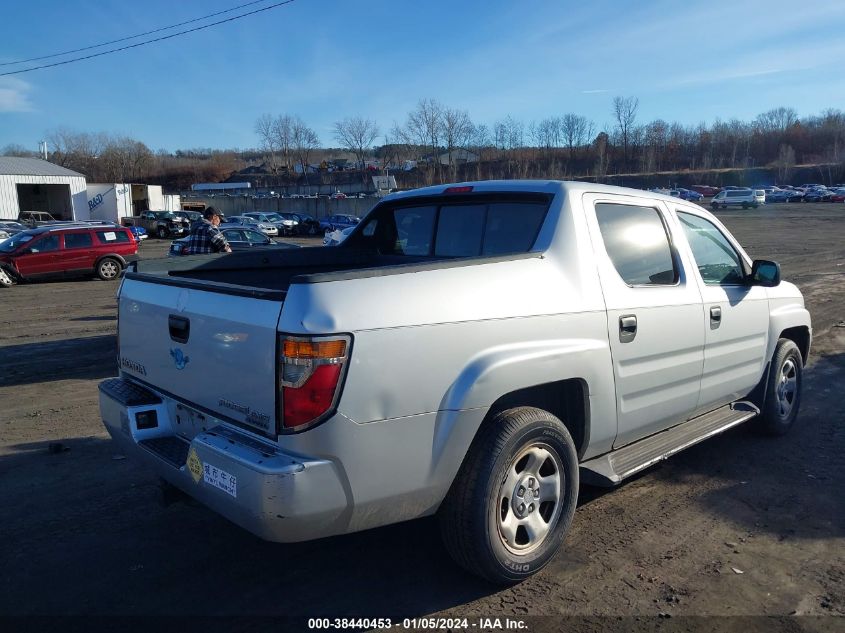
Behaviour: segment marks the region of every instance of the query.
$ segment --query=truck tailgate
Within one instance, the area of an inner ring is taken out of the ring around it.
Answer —
[[[119,364],[124,373],[199,410],[269,435],[276,434],[276,373],[277,327],[282,305],[282,301],[144,281],[134,277],[124,279],[119,302]]]

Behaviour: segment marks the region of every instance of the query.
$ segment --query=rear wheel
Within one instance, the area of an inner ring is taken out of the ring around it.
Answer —
[[[785,434],[792,426],[797,417],[800,405],[803,376],[803,360],[800,350],[794,342],[788,339],[780,339],[773,355],[768,377],[765,401],[757,422],[757,429],[764,434],[777,436]]]
[[[480,430],[439,512],[442,537],[446,548],[457,563],[472,573],[497,584],[511,584],[529,577],[544,567],[556,553],[571,523],[576,506],[579,484],[577,454],[570,434],[559,419],[545,411],[529,407],[520,407],[499,413]]]
[[[118,277],[122,268],[120,262],[115,259],[107,256],[98,263],[96,271],[98,277],[103,280],[112,280]]]
[[[9,272],[0,265],[0,287],[7,288],[15,284],[15,280]]]
[[[746,210],[749,208],[749,204],[747,203],[742,203],[742,208]]]

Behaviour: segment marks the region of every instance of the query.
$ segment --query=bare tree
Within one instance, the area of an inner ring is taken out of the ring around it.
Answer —
[[[13,143],[7,145],[0,151],[0,155],[4,156],[25,157],[38,157],[38,152],[26,149],[23,145]]]
[[[291,131],[291,150],[295,153],[297,160],[301,167],[307,185],[308,182],[308,171],[310,154],[319,147],[319,140],[315,131],[304,123],[299,117],[295,117],[292,122]]]
[[[277,173],[276,152],[278,151],[277,138],[275,132],[274,120],[272,115],[265,113],[258,118],[255,124],[255,131],[259,138],[260,147],[269,154],[270,169],[272,173]]]
[[[355,154],[357,160],[362,172],[362,181],[365,173],[365,156],[372,146],[379,133],[379,128],[375,121],[358,116],[356,117],[349,117],[334,123],[334,137],[344,148]]]
[[[780,145],[777,163],[778,175],[778,182],[783,183],[787,182],[791,175],[792,170],[795,164],[795,153],[793,148],[788,145]]]
[[[430,152],[436,175],[440,176],[440,167],[437,155],[440,150],[443,126],[443,106],[434,99],[423,99],[418,102],[416,109],[409,113],[405,128],[409,138],[413,139],[417,145]]]
[[[629,151],[628,153],[630,139],[636,119],[638,107],[638,99],[634,97],[624,97],[616,96],[613,101],[613,113],[619,134],[623,144],[623,156],[625,169],[629,170]]]
[[[776,132],[785,133],[797,120],[797,113],[794,109],[781,106],[770,110],[757,116],[755,122],[758,128],[764,132]]]
[[[585,116],[569,113],[562,116],[560,120],[561,137],[569,151],[569,158],[570,162],[574,161],[575,155],[575,149],[588,143],[593,133],[593,125]]]
[[[449,166],[451,170],[451,179],[456,181],[457,166],[454,157],[454,153],[456,149],[461,148],[466,149],[473,134],[473,125],[468,113],[466,111],[447,108],[443,110],[443,137],[447,152]]]
[[[283,164],[289,174],[292,170],[291,150],[293,131],[294,117],[287,114],[277,116],[273,121],[272,130],[275,145],[281,153],[283,158]]]

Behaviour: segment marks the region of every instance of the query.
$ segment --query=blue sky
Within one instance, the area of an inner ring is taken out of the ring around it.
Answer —
[[[33,149],[49,130],[58,128],[129,135],[155,149],[256,147],[254,122],[262,113],[298,115],[317,132],[324,147],[333,145],[332,122],[354,114],[377,120],[383,133],[395,122],[403,123],[420,98],[433,98],[450,107],[468,110],[474,122],[490,124],[509,115],[525,122],[570,112],[585,115],[601,127],[611,124],[611,100],[617,95],[639,98],[639,123],[659,118],[686,123],[711,123],[717,118],[750,120],[759,113],[780,105],[794,107],[802,117],[845,106],[845,2],[760,0],[658,1],[512,1],[296,0],[292,4],[203,31],[87,61],[0,78],[0,148],[14,142]],[[4,3],[0,25],[0,63],[82,47],[158,28],[236,6],[247,0],[103,0],[89,1],[32,0]],[[1,73],[23,66],[0,66]]]

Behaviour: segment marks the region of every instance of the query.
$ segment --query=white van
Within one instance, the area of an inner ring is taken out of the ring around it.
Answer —
[[[711,206],[714,210],[720,208],[725,209],[729,206],[734,205],[747,209],[751,207],[756,208],[761,203],[758,199],[756,191],[751,189],[732,189],[720,191],[711,202]],[[763,201],[765,201],[765,193],[761,190]]]

